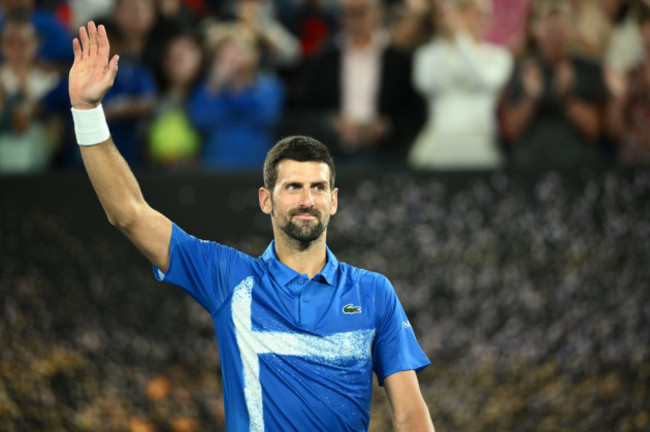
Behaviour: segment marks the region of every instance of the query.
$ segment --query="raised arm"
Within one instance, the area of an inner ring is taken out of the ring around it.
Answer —
[[[426,404],[421,394],[416,373],[412,370],[408,370],[395,373],[385,378],[384,385],[390,404],[392,413],[394,428],[395,432],[435,432],[433,424]]]
[[[75,121],[75,129],[85,167],[110,223],[120,229],[145,255],[154,265],[164,272],[168,271],[169,261],[169,249],[172,227],[171,221],[148,205],[144,199],[138,184],[131,170],[115,146],[111,137],[106,137],[99,131],[107,129],[100,104],[103,97],[113,84],[118,68],[118,56],[113,56],[109,63],[109,43],[104,26],[97,27],[91,21],[86,28],[80,27],[80,38],[73,41],[74,61],[69,76],[69,93]]]

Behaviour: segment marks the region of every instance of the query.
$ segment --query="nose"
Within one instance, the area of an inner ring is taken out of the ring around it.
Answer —
[[[312,192],[309,188],[304,188],[300,198],[300,202],[301,206],[306,207],[313,207],[314,203]]]

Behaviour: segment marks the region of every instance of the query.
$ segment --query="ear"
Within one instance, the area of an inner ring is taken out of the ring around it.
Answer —
[[[259,202],[261,210],[266,214],[271,214],[272,208],[271,191],[264,187],[259,188]]]
[[[335,187],[332,191],[332,199],[330,211],[330,215],[332,215],[336,214],[338,207],[338,195],[339,189]]]

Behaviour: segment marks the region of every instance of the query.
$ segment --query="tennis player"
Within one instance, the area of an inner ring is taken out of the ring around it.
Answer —
[[[102,97],[109,90],[118,71],[118,55],[109,59],[109,44],[104,27],[90,22],[73,42],[74,62],[69,75],[69,89],[76,135],[88,175],[111,224],[119,228],[152,262],[157,279],[180,286],[210,313],[215,327],[221,359],[227,431],[296,431],[364,431],[368,430],[374,371],[390,402],[394,426],[397,431],[434,431],[429,411],[422,397],[416,373],[430,364],[420,347],[401,305],[387,277],[339,262],[326,245],[327,226],[338,205],[334,163],[326,147],[315,139],[300,136],[284,138],[268,154],[264,167],[264,186],[259,189],[260,209],[270,216],[275,238],[261,257],[254,258],[220,244],[196,239],[148,205],[131,170],[113,144],[101,106]]]

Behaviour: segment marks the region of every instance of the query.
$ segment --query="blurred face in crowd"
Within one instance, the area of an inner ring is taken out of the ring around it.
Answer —
[[[119,0],[114,10],[115,18],[126,38],[135,37],[140,37],[147,34],[151,29],[155,23],[155,8],[153,0]]]
[[[277,167],[277,180],[272,190],[261,188],[260,193],[260,203],[263,211],[272,216],[273,224],[290,238],[306,244],[318,239],[325,231],[329,223],[330,217],[336,213],[338,190],[330,188],[330,172],[327,164],[320,162],[300,162],[292,160],[282,160]]]
[[[375,0],[342,0],[341,5],[342,22],[344,31],[353,39],[360,38],[366,38],[374,32],[379,25],[381,19],[381,15],[379,6]]]
[[[170,84],[180,86],[186,86],[192,83],[200,72],[202,59],[202,55],[201,50],[197,42],[192,38],[187,36],[175,38],[169,42],[163,65],[166,77]]]
[[[17,67],[25,67],[31,65],[36,59],[38,45],[36,32],[33,26],[29,23],[8,23],[2,33],[2,52],[8,64]]]
[[[465,21],[466,27],[476,39],[481,40],[489,28],[492,17],[492,8],[491,3],[487,0],[471,0],[465,5],[460,7],[461,18]]]
[[[553,12],[544,17],[538,25],[536,33],[536,40],[543,56],[552,63],[561,61],[568,57],[573,35],[571,24],[568,15],[562,12]]]
[[[156,0],[157,7],[160,12],[165,16],[172,17],[180,11],[182,4],[182,0]]]
[[[259,58],[258,52],[255,44],[243,38],[234,37],[230,37],[221,42],[218,46],[215,59],[218,65],[220,64],[225,65],[237,75],[243,76],[253,74],[257,69]]]
[[[34,7],[34,0],[4,0],[0,2],[0,9],[1,9],[8,13],[12,12],[23,11],[31,11]]]

